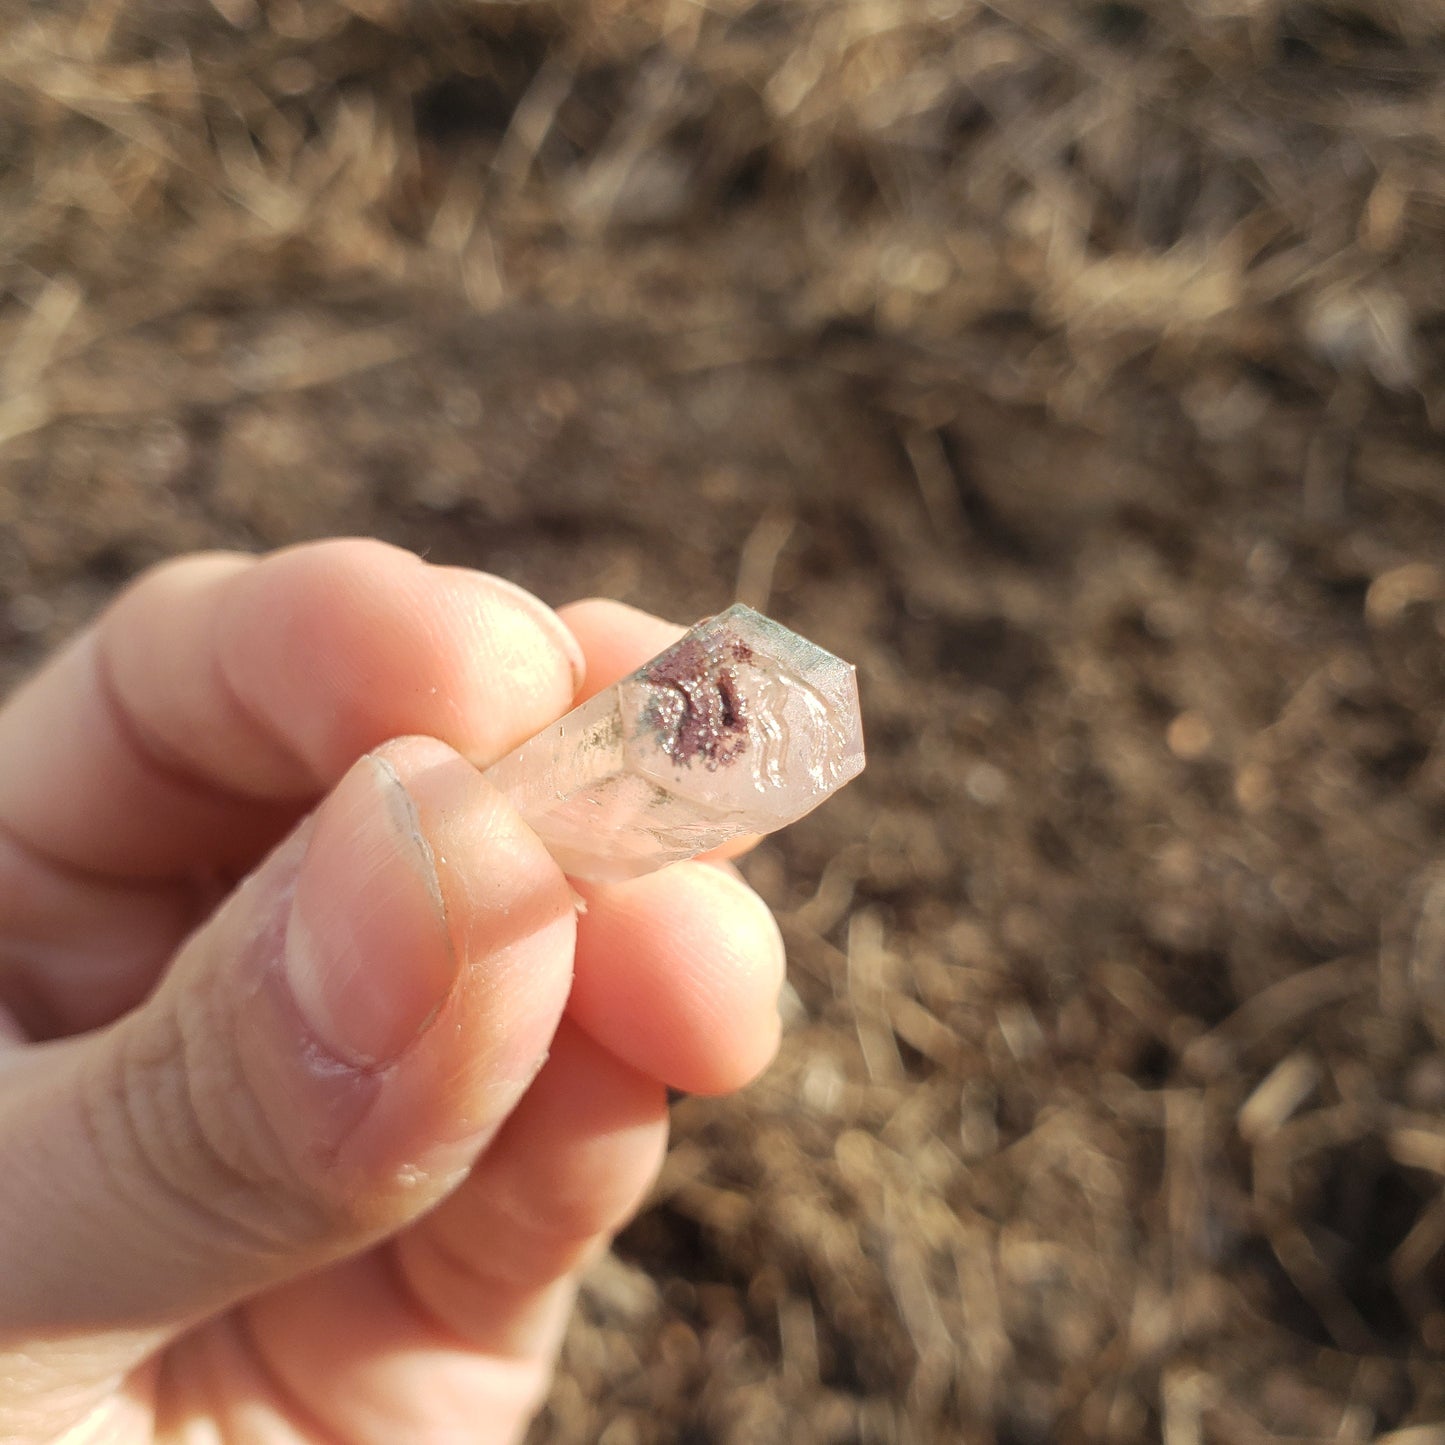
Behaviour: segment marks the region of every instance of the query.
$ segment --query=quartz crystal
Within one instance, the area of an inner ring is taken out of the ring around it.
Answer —
[[[768,833],[802,817],[862,770],[864,757],[855,668],[741,603],[697,625],[669,649],[515,749],[489,769],[487,777],[510,798],[568,875],[592,881],[630,878],[751,834]]]

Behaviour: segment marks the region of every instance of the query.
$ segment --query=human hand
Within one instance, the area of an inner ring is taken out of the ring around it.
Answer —
[[[768,910],[725,865],[688,862],[621,885],[580,885],[585,914],[550,856],[471,763],[492,760],[594,692],[672,641],[678,630],[615,603],[585,602],[556,614],[510,585],[471,571],[433,567],[377,542],[343,541],[303,546],[262,559],[212,553],[152,570],[0,711],[0,1436],[6,1442],[321,1441],[379,1445],[514,1441],[542,1399],[581,1268],[638,1207],[661,1161],[668,1087],[722,1093],[753,1078],[776,1048],[782,948]]]

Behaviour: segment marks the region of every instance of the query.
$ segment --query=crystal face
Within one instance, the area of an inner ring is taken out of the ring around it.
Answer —
[[[769,833],[805,815],[864,768],[864,752],[854,667],[740,603],[700,624],[643,667],[577,708],[500,760],[486,776],[507,794],[568,874],[585,880],[616,880],[641,874],[750,834]]]

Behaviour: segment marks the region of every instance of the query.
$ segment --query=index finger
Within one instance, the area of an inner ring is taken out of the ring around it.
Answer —
[[[302,546],[259,559],[228,554],[187,557],[150,571],[0,711],[0,827],[47,860],[74,869],[129,879],[203,876],[245,867],[339,779],[358,755],[397,735],[436,736],[484,766],[567,710],[585,667],[576,642],[551,609],[510,583],[474,571],[436,567],[379,541],[347,540]]]

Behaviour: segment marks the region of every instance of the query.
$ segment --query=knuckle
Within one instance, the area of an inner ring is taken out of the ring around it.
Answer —
[[[199,1065],[175,1013],[150,1007],[117,1028],[111,1067],[96,1073],[86,1101],[88,1125],[114,1199],[131,1210],[139,1226],[166,1238],[170,1252],[231,1253],[248,1259],[292,1253],[333,1233],[337,1223],[334,1205],[287,1167],[269,1124],[222,1048],[211,1045]],[[198,1067],[212,1074],[211,1080],[196,1077]]]

